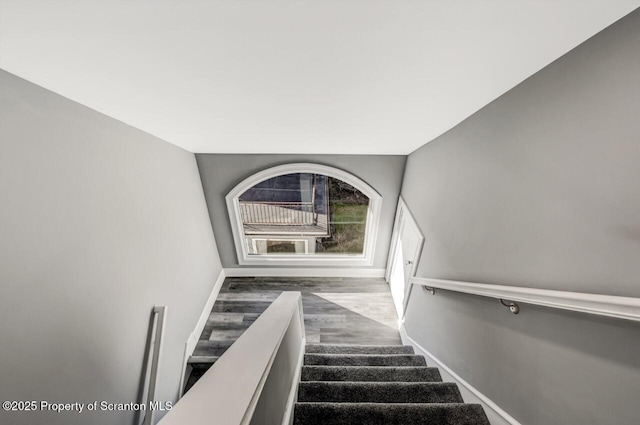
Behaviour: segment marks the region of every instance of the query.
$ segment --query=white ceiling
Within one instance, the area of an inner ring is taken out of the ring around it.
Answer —
[[[434,0],[430,1],[328,0],[302,1],[235,0],[223,1],[167,0],[0,0],[0,67],[37,84],[193,152],[256,153],[332,153],[407,154],[456,125],[465,118],[546,65],[640,5],[640,0]]]

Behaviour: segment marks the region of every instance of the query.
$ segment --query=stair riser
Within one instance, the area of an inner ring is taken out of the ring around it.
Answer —
[[[298,391],[298,402],[331,402],[354,403],[463,403],[462,397],[456,385],[451,383],[367,383],[339,382],[301,382]]]

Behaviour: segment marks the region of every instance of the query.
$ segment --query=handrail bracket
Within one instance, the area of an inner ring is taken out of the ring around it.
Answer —
[[[514,314],[518,314],[520,310],[519,306],[518,304],[514,302],[510,302],[506,303],[501,297],[499,300],[502,305],[509,308],[510,311]]]
[[[430,295],[435,295],[435,288],[426,286],[422,286],[422,289],[430,293],[432,294]]]

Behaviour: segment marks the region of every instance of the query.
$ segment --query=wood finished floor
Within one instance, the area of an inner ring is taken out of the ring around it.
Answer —
[[[397,327],[397,316],[387,283],[381,278],[262,278],[227,278],[215,303],[206,325],[199,339],[191,363],[209,362],[222,354],[259,316],[283,291],[298,291],[302,292],[305,327],[308,343],[382,345],[401,345],[400,336]]]
[[[189,361],[190,365],[189,377],[185,385],[185,391],[191,388],[208,369],[240,336],[283,291],[298,291],[302,292],[304,318],[307,343],[381,345],[402,345],[397,326],[397,316],[389,288],[384,279],[342,278],[226,278],[193,354]]]

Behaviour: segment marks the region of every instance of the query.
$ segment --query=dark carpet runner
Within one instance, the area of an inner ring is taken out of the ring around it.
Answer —
[[[424,357],[415,355],[411,346],[360,346],[338,345],[307,345],[294,414],[294,425],[490,425],[481,405],[464,403],[456,384],[443,382],[437,368],[427,367]]]

